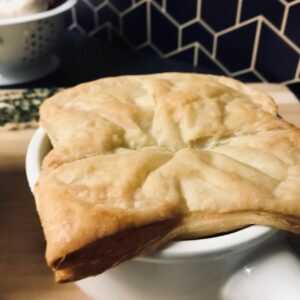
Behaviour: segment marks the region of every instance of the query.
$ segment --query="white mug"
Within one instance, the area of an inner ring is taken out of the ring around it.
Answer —
[[[97,276],[78,281],[76,285],[92,298],[102,300],[151,300],[155,299],[170,300],[257,300],[300,300],[300,260],[286,245],[279,230],[255,225],[234,232],[219,236],[195,240],[178,241],[170,243],[162,249],[151,254],[128,261]],[[39,176],[42,159],[50,149],[50,142],[45,132],[40,127],[34,135],[27,150],[26,161],[26,172],[29,185],[32,190]]]

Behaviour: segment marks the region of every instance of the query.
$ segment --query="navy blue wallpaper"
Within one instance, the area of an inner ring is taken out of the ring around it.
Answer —
[[[295,90],[300,90],[300,0],[181,0],[80,0],[68,17],[69,28],[97,38],[110,40],[116,35],[121,36],[129,45],[138,50],[151,49],[161,57],[181,60],[196,66],[200,65],[210,68],[213,72],[225,74],[246,81],[280,82],[288,85]]]

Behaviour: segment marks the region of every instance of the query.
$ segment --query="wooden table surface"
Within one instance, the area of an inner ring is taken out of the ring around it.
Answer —
[[[84,300],[89,299],[83,293],[72,284],[58,285],[54,283],[52,272],[46,265],[44,257],[44,251],[45,245],[40,224],[35,209],[34,200],[28,187],[24,171],[19,172],[5,173],[0,173],[0,300],[7,300]]]
[[[26,181],[24,170],[24,156],[28,141],[33,131],[29,129],[21,134],[17,132],[4,133],[0,131],[0,300],[87,300],[88,298],[78,289],[72,284],[60,285],[54,284],[52,273],[46,265],[44,258],[44,252],[45,244],[37,215],[35,209],[34,201]],[[260,85],[258,87],[271,93],[278,103],[281,115],[287,119],[300,127],[300,105],[297,100],[288,90],[283,87],[278,86]],[[292,236],[291,242],[296,250],[300,248],[299,237]]]

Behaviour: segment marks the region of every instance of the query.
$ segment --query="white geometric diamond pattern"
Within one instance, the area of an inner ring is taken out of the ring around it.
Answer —
[[[266,25],[270,29],[276,34],[299,55],[298,66],[293,78],[282,83],[287,84],[296,82],[300,82],[300,50],[298,46],[284,34],[290,8],[294,5],[300,3],[300,0],[289,2],[279,0],[284,6],[284,11],[281,25],[279,29],[275,26],[266,18],[262,14],[241,22],[241,12],[243,0],[238,0],[237,10],[235,24],[223,30],[216,32],[201,17],[202,0],[197,0],[197,12],[195,18],[180,25],[167,11],[166,6],[166,0],[162,0],[162,6],[151,0],[132,0],[131,6],[127,9],[121,12],[108,0],[103,1],[97,5],[88,0],[78,0],[83,2],[93,11],[96,27],[87,33],[77,20],[75,9],[72,10],[73,22],[70,26],[70,30],[75,28],[83,34],[91,36],[95,35],[104,28],[108,28],[108,32],[114,31],[118,34],[133,48],[140,50],[147,46],[152,48],[161,58],[168,58],[184,50],[192,48],[195,50],[193,62],[194,66],[198,66],[198,49],[205,53],[226,75],[234,77],[240,75],[246,74],[250,71],[258,77],[262,81],[266,83],[267,79],[257,71],[255,67],[262,24]],[[256,31],[250,67],[245,69],[239,70],[235,72],[230,72],[224,64],[217,59],[217,50],[218,40],[221,35],[235,30],[253,22],[257,22]],[[152,5],[162,13],[178,30],[178,44],[177,48],[167,53],[162,53],[160,49],[154,44],[151,38],[151,12],[150,5]],[[123,26],[123,17],[127,14],[146,3],[147,7],[146,11],[147,15],[147,38],[146,42],[138,46],[134,46],[129,40],[124,33]],[[213,37],[213,48],[211,53],[198,41],[182,46],[182,30],[196,21],[199,22]],[[97,14],[97,12],[106,7],[108,7],[117,14],[120,22],[120,29],[117,28],[109,21],[104,24],[100,25]]]

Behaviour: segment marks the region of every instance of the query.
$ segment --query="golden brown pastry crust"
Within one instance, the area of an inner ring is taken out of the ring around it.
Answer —
[[[230,78],[186,73],[166,73],[152,75],[105,78],[64,91],[47,100],[41,107],[41,125],[47,132],[54,147],[44,159],[40,178],[35,189],[36,202],[47,242],[46,256],[48,264],[54,269],[57,282],[66,282],[97,274],[119,263],[157,248],[171,238],[195,238],[230,231],[251,224],[264,224],[300,233],[300,130],[276,117],[277,111],[276,106],[270,97]]]

